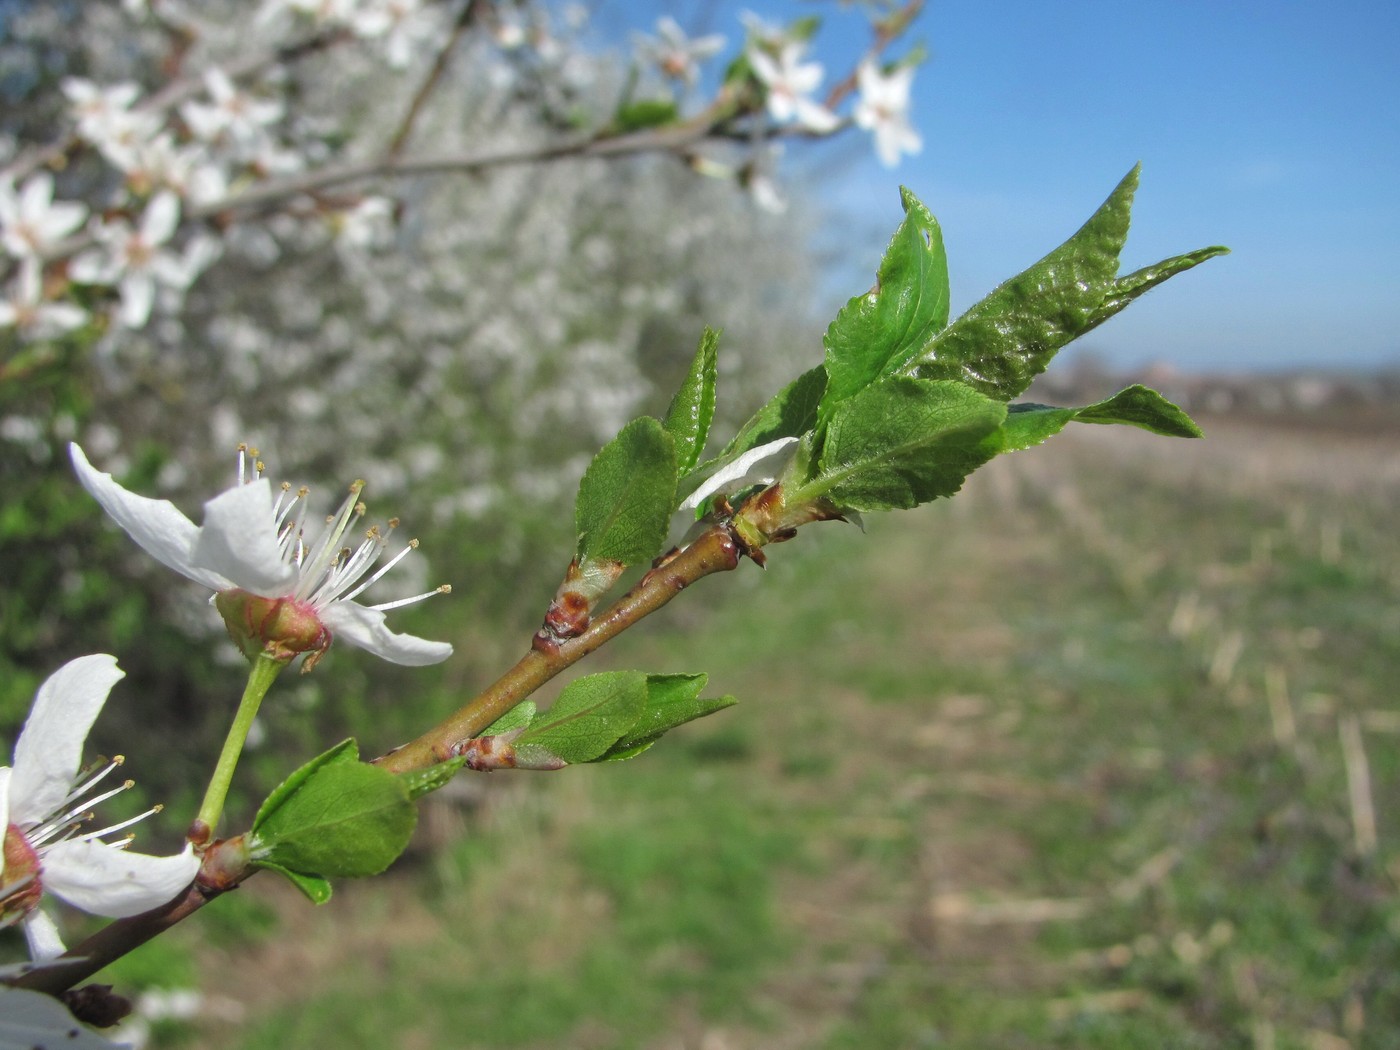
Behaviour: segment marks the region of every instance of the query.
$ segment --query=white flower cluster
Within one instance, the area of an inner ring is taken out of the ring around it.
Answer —
[[[425,70],[458,31],[448,24],[449,6],[418,0],[265,0],[250,19],[192,0],[123,4],[132,32],[149,23],[192,41],[190,51],[172,56],[181,72],[147,90],[130,75],[106,80],[69,77],[62,82],[69,122],[65,138],[21,152],[0,174],[0,330],[13,329],[23,341],[54,339],[108,315],[126,330],[142,329],[155,316],[174,316],[200,273],[227,252],[276,261],[288,218],[316,220],[348,254],[372,252],[384,246],[402,205],[360,189],[317,191],[321,179],[358,139],[342,82],[322,114],[313,113],[295,65],[311,53],[359,40],[378,62],[396,70]],[[822,100],[823,65],[807,58],[807,31],[776,28],[745,12],[746,37],[739,69],[744,89],[739,118],[766,116],[769,125],[737,125],[687,153],[696,171],[738,181],[771,211],[783,206],[773,175],[779,135],[829,135],[852,123],[873,133],[880,161],[890,166],[922,145],[908,118],[912,66],[883,70],[872,57]],[[539,5],[483,5],[471,28],[483,29],[503,57],[528,53],[531,61],[486,59],[503,86],[537,93],[556,122],[575,116],[580,88],[596,74],[579,47],[569,48]],[[727,41],[716,33],[691,38],[673,18],[662,17],[653,36],[637,35],[636,59],[671,87],[691,94]],[[269,185],[306,185],[306,192],[272,192],[267,222],[252,222],[260,213],[229,210]],[[572,5],[563,12],[564,26],[577,28],[587,16]],[[848,118],[835,111],[855,83],[858,97]],[[710,108],[738,89],[732,73]],[[416,98],[402,127],[406,136],[416,118]],[[539,83],[522,85],[527,68]],[[745,156],[726,159],[738,144]],[[82,161],[84,149],[101,167]],[[81,199],[55,199],[60,190]]]

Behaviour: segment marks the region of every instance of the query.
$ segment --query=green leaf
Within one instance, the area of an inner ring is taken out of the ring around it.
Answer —
[[[715,412],[718,333],[707,326],[688,374],[669,406],[664,425],[674,440],[678,473],[683,476],[694,468],[703,450]]]
[[[359,762],[353,741],[348,741],[305,764],[278,787],[260,809],[249,837],[251,857],[257,862],[308,875],[329,876],[361,876],[381,873],[405,849],[417,819],[408,784],[396,775],[374,765]]]
[[[1007,407],[959,382],[892,377],[879,381],[839,405],[829,425],[814,477],[791,490],[785,500],[793,506],[824,498],[842,509],[861,511],[906,508],[957,492],[966,476],[993,455],[981,447],[983,441],[1003,423]]]
[[[620,132],[629,132],[667,125],[676,121],[680,113],[675,102],[670,100],[641,100],[620,107],[614,117],[615,128]]]
[[[1095,327],[1120,311],[1136,298],[1170,278],[1212,258],[1229,253],[1229,249],[1222,246],[1213,246],[1167,259],[1114,280],[1106,296],[1100,304],[1091,321],[1089,328]]]
[[[732,696],[702,699],[699,694],[708,682],[706,674],[649,675],[646,679],[648,695],[646,709],[631,729],[610,748],[599,756],[595,761],[618,761],[632,758],[648,749],[665,733],[678,726],[734,705],[738,701]]]
[[[1134,425],[1161,435],[1193,438],[1202,436],[1200,430],[1185,412],[1155,391],[1140,385],[1134,385],[1105,400],[1083,408],[1061,408],[1028,403],[1011,406],[1004,424],[985,439],[983,447],[995,454],[1021,450],[1041,443],[1061,430],[1070,422]]]
[[[675,447],[671,437],[657,420],[644,416],[627,424],[615,439],[600,450],[581,479],[575,510],[579,556],[633,565],[651,560],[663,547],[675,501],[677,475]]]
[[[269,861],[253,861],[254,866],[275,872],[286,878],[314,904],[324,904],[332,897],[332,887],[330,881],[318,875],[310,875],[292,870],[286,867]]]
[[[1112,293],[1121,250],[1128,232],[1132,200],[1138,181],[1139,167],[1134,167],[1087,223],[1068,240],[1024,272],[998,287],[946,328],[904,368],[907,373],[925,379],[956,379],[997,400],[1007,401],[1023,392],[1061,347],[1099,322],[1101,306]]]
[[[511,730],[529,725],[535,717],[537,708],[533,700],[525,700],[504,714],[478,735],[485,736],[499,735]]]
[[[405,785],[412,800],[444,787],[465,764],[465,757],[456,757],[421,770],[413,770],[397,774]]]
[[[785,387],[750,418],[719,456],[702,465],[687,480],[697,482],[686,486],[693,490],[701,479],[750,449],[786,437],[798,437],[815,427],[818,407],[825,391],[827,379],[824,366],[819,365],[804,373]]]
[[[875,288],[849,300],[825,333],[825,365],[829,380],[819,413],[821,422],[828,421],[836,405],[867,387],[880,376],[896,373],[924,348],[947,323],[949,308],[948,270],[941,231],[932,214],[906,189],[900,191],[906,216],[891,240],[880,265]]]
[[[1136,426],[1160,435],[1190,438],[1203,437],[1202,432],[1186,412],[1156,391],[1136,383],[1105,400],[1078,410],[1075,418],[1079,423],[1126,424]]]
[[[538,746],[568,764],[590,762],[605,752],[632,729],[647,708],[648,692],[646,674],[634,671],[596,673],[577,680],[563,690],[552,706],[540,715],[515,741],[517,752]]]
[[[289,799],[305,782],[321,768],[340,762],[358,762],[358,748],[354,739],[347,739],[309,761],[289,775],[264,801],[255,817],[252,830],[256,832],[263,822]]]

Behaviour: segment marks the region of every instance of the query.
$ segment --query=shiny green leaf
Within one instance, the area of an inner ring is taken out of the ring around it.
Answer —
[[[528,754],[531,749],[542,749],[568,764],[591,762],[608,750],[632,729],[647,708],[648,694],[646,674],[634,671],[596,673],[577,680],[564,689],[551,707],[539,715],[515,741],[516,751]]]
[[[819,411],[820,421],[827,422],[837,404],[866,388],[879,377],[895,373],[921,352],[947,323],[949,308],[948,270],[941,231],[933,215],[906,189],[900,190],[906,216],[894,234],[880,264],[874,289],[849,300],[825,333],[827,387]]]
[[[581,480],[575,507],[579,557],[614,561],[631,566],[651,560],[664,546],[675,501],[677,473],[675,443],[659,421],[644,416],[627,424],[616,438],[597,453]]]
[[[670,404],[664,424],[674,441],[678,473],[683,476],[694,468],[703,450],[715,412],[718,332],[707,327],[686,378]]]
[[[737,701],[734,697],[702,698],[698,696],[709,680],[706,674],[675,674],[671,675],[648,675],[646,679],[647,695],[646,709],[630,730],[596,760],[601,761],[618,761],[634,757],[648,749],[665,733],[681,725],[734,705]]]
[[[405,848],[416,822],[416,813],[406,781],[380,767],[358,761],[354,741],[348,741],[305,764],[277,788],[260,809],[248,840],[253,861],[312,876],[361,876],[381,873]]]
[[[1112,293],[1120,254],[1128,232],[1132,200],[1138,181],[1139,167],[1134,167],[1094,215],[1068,240],[1024,272],[1001,285],[947,327],[904,367],[906,372],[923,379],[956,379],[997,400],[1007,401],[1023,392],[1062,346],[1101,321],[1100,309]]]
[[[877,382],[838,406],[829,424],[814,476],[792,487],[786,501],[795,506],[823,499],[842,509],[861,511],[908,508],[957,491],[967,475],[991,457],[981,444],[1006,418],[1006,406],[958,382],[892,377]]]

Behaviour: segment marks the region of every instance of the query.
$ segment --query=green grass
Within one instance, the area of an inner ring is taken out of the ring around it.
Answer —
[[[1400,1047],[1400,752],[1396,677],[1400,669],[1400,491],[1350,481],[1357,458],[1384,452],[1315,434],[1216,427],[1207,442],[1173,442],[1089,429],[987,467],[955,501],[870,522],[869,532],[823,525],[770,552],[770,568],[702,582],[668,613],[603,654],[608,666],[712,673],[712,691],[738,694],[740,706],[678,732],[632,763],[545,775],[495,774],[447,844],[407,859],[387,880],[340,886],[331,905],[313,910],[264,877],[239,893],[251,927],[281,914],[281,931],[239,939],[240,917],[214,918],[218,935],[201,944],[198,918],[178,934],[202,967],[205,986],[247,1004],[245,1024],[195,1028],[184,1044],[217,1047],[596,1047],[1263,1048],[1325,1050]],[[1379,848],[1358,854],[1339,722],[1354,716],[1362,732]]]

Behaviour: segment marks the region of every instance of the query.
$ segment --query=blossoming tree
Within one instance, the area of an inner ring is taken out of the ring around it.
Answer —
[[[218,429],[243,428],[243,398],[315,373],[329,390],[304,389],[305,430],[281,420],[298,437],[375,450],[371,483],[401,495],[406,468],[370,412],[352,412],[353,442],[322,421],[358,407],[359,377],[401,353],[405,333],[440,351],[383,396],[420,397],[470,431],[468,398],[453,393],[513,377],[527,388],[512,405],[513,455],[554,453],[560,462],[541,468],[571,481],[573,542],[553,597],[536,598],[540,624],[519,660],[444,719],[421,720],[408,741],[368,762],[351,739],[325,750],[289,774],[243,828],[226,826],[226,803],[254,718],[283,670],[327,672],[322,659],[337,641],[412,668],[447,660],[451,640],[428,640],[390,628],[388,613],[444,592],[359,600],[414,564],[417,543],[394,540],[397,518],[366,528],[361,479],[323,520],[308,489],[273,485],[257,452],[242,445],[232,486],[205,502],[199,525],[170,502],[116,479],[129,448],[120,439],[64,443],[56,462],[142,550],[209,598],[250,671],[184,843],[167,857],[126,850],[128,820],[91,831],[84,813],[114,791],[90,795],[119,763],[81,773],[81,749],[102,705],[122,676],[114,657],[94,654],[66,663],[40,687],[11,765],[0,773],[0,915],[25,928],[34,965],[4,974],[4,1010],[44,1038],[54,1015],[35,995],[63,995],[85,1021],[110,1024],[121,1001],[103,994],[68,995],[89,976],[262,870],[291,880],[313,902],[329,898],[333,880],[381,873],[406,848],[419,800],[460,774],[499,769],[559,770],[574,764],[624,761],[652,748],[666,733],[736,702],[705,694],[707,676],[623,670],[572,680],[547,710],[530,699],[547,682],[711,575],[764,563],[768,549],[818,522],[855,520],[952,496],[970,473],[997,456],[1030,448],[1072,424],[1127,424],[1175,437],[1199,433],[1180,409],[1142,386],[1088,406],[1053,407],[1017,401],[1061,348],[1160,283],[1224,250],[1206,248],[1119,275],[1137,171],[1130,172],[1077,234],[951,320],[946,262],[938,221],[912,192],[871,289],[851,298],[826,331],[820,360],[740,422],[720,399],[719,334],[697,329],[670,392],[657,402],[640,366],[644,332],[623,349],[585,332],[598,307],[548,269],[529,273],[530,254],[561,243],[538,186],[502,179],[481,206],[499,212],[503,201],[528,204],[495,229],[507,247],[522,245],[510,282],[537,282],[521,324],[551,328],[534,356],[513,347],[463,358],[432,327],[468,315],[484,327],[497,307],[487,252],[469,281],[417,285],[425,300],[460,291],[413,325],[393,303],[418,281],[416,262],[458,271],[478,217],[465,202],[443,210],[451,176],[481,179],[527,166],[544,179],[565,165],[582,166],[613,205],[621,158],[654,155],[684,161],[685,179],[716,177],[775,209],[774,143],[836,135],[852,127],[871,132],[877,155],[889,165],[922,146],[908,113],[913,61],[889,57],[917,13],[918,3],[872,5],[870,46],[844,79],[826,80],[815,19],[778,28],[749,15],[722,70],[726,41],[689,35],[673,19],[636,40],[635,61],[625,77],[608,77],[581,42],[581,15],[544,6],[465,0],[267,0],[249,25],[217,4],[139,2],[89,12],[90,28],[120,17],[140,56],[136,69],[60,79],[62,133],[17,141],[0,182],[0,240],[9,298],[0,306],[12,390],[52,364],[86,367],[129,381],[154,362],[154,375],[186,387],[181,407],[206,402]],[[48,911],[49,897],[117,920],[66,953]],[[306,347],[285,353],[265,345],[265,316],[286,309],[309,334]],[[471,486],[461,480],[466,452],[427,471],[451,472],[450,532]],[[455,130],[461,111],[432,105],[468,85],[483,99],[482,110]],[[584,441],[599,450],[578,462],[557,436],[561,420],[585,421]],[[601,273],[625,267],[604,238],[576,245]],[[344,75],[375,67],[403,72],[389,92]],[[521,507],[500,488],[479,495],[507,516]],[[546,375],[550,346],[567,347],[568,367]],[[176,356],[193,333],[218,353]],[[624,183],[630,194],[656,174],[643,166]],[[578,166],[558,183],[581,199]],[[689,259],[695,239],[680,238],[671,259]],[[393,114],[352,127],[351,113]]]

